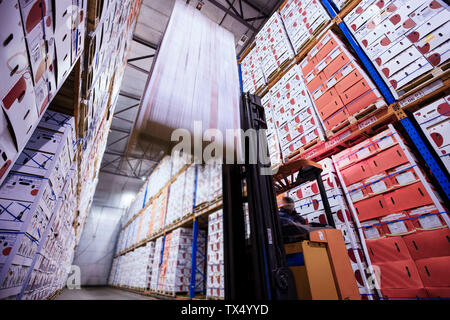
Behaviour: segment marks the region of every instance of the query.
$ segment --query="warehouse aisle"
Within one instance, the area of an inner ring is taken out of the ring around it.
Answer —
[[[66,289],[59,295],[54,300],[156,300],[155,298],[144,296],[121,290],[108,287],[86,287],[79,290],[70,290]]]

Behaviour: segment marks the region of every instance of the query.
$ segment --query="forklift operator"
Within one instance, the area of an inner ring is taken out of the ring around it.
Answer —
[[[295,222],[299,223],[303,225],[307,225],[307,223],[305,219],[298,214],[295,210],[295,205],[293,199],[289,197],[283,197],[280,206],[279,211],[279,215],[282,221],[286,219]]]

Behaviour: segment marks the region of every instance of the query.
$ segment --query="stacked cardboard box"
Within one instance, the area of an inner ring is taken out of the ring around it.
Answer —
[[[292,45],[297,53],[301,50],[310,38],[324,25],[330,21],[330,17],[319,0],[309,0],[305,1],[289,0],[285,4],[281,9],[280,12],[283,22]]]
[[[158,237],[155,242],[154,257],[153,262],[151,265],[151,272],[150,289],[154,291],[158,290],[159,274],[160,268],[163,249],[163,237]],[[119,259],[121,258],[120,256]]]
[[[272,107],[271,100],[271,94],[267,94],[261,98],[261,103],[264,108],[267,126],[268,127],[266,131],[269,155],[271,163],[273,166],[277,165],[281,163],[281,154],[279,141],[277,128],[275,124]]]
[[[69,271],[69,268],[72,262],[75,244],[75,234],[72,226],[74,215],[76,208],[76,203],[73,201],[74,191],[73,185],[77,178],[75,170],[76,164],[74,164],[68,178],[65,183],[62,195],[59,197],[57,207],[51,222],[48,228],[47,235],[42,246],[37,253],[37,259],[28,281],[25,285],[22,299],[28,300],[44,299],[56,290],[63,288],[65,284],[64,280]]]
[[[448,245],[442,245],[443,239],[448,232],[449,219],[440,199],[430,182],[426,179],[420,164],[393,126],[389,124],[389,129],[340,153],[333,157],[338,173],[344,183],[343,187],[354,219],[359,228],[367,261],[375,268],[373,275],[379,287],[381,296],[389,298],[402,297],[425,297],[448,291],[448,271],[444,271],[444,266],[448,266]],[[413,239],[424,241],[423,247],[412,244],[407,245],[409,239]],[[424,245],[432,239],[436,240],[436,249],[432,250]],[[435,272],[427,272],[426,268]]]
[[[266,84],[266,82],[261,66],[261,61],[260,49],[258,46],[254,46],[248,53],[245,57],[241,62],[241,70],[242,78],[243,92],[255,93],[257,90]]]
[[[159,271],[158,290],[160,290],[172,293],[185,292],[189,291],[189,287],[191,279],[192,242],[193,235],[192,233],[192,229],[184,228],[179,228],[165,236],[165,242],[162,263]],[[197,260],[200,260],[201,257],[205,255],[205,242],[200,235],[197,239]],[[196,289],[201,290],[203,285],[201,273],[196,273]],[[204,269],[204,261],[197,261],[197,267],[200,271]],[[200,231],[198,232],[204,234],[204,232]]]
[[[208,233],[207,256],[207,271],[206,294],[207,298],[224,298],[224,268],[223,245],[223,214],[221,209],[208,216]]]
[[[324,134],[319,121],[314,110],[312,101],[304,82],[298,66],[294,65],[271,89],[269,93],[270,105],[272,108],[272,119],[275,125],[280,144],[282,156],[285,158],[302,147],[314,141],[324,141]]]
[[[344,192],[341,187],[341,183],[338,177],[332,161],[329,157],[318,162],[324,168],[321,175],[336,228],[342,231],[343,236],[352,267],[355,275],[355,281],[363,298],[368,298],[372,297],[373,293],[364,276],[367,268],[367,265],[362,252],[360,239],[357,228],[352,219],[345,197]],[[288,194],[295,202],[295,210],[309,223],[313,223],[328,224],[328,223],[319,189],[316,181],[312,181],[303,184],[293,189],[289,190]]]
[[[270,81],[275,72],[288,61],[294,57],[294,53],[290,43],[281,18],[279,14],[276,11],[269,19],[255,38],[256,46],[260,55],[260,66],[267,81]]]
[[[383,105],[381,95],[365,72],[361,69],[354,57],[336,35],[332,31],[328,31],[310,52],[300,64],[307,88],[312,97],[319,116],[322,121],[324,128],[328,131],[339,125],[349,117],[373,105],[379,107]]]
[[[77,205],[73,198],[76,181],[72,179],[74,170],[72,163],[75,156],[74,143],[74,122],[72,117],[51,111],[47,111],[10,172],[0,188],[0,216],[3,232],[16,234],[12,237],[4,236],[4,245],[6,249],[2,251],[2,267],[0,271],[0,280],[4,285],[0,293],[3,297],[12,296],[19,294],[23,286],[27,284],[27,294],[37,295],[48,294],[45,290],[39,290],[44,284],[48,286],[50,281],[54,279],[48,270],[50,259],[45,257],[45,271],[39,271],[39,280],[36,286],[33,282],[25,283],[32,272],[33,278],[37,276],[34,269],[43,263],[44,252],[41,248],[48,242],[47,235],[53,228],[58,227],[61,220],[65,221],[71,226]],[[64,248],[60,242],[52,253],[54,261],[58,261]],[[39,252],[38,266],[36,266],[33,257]],[[66,225],[65,233],[61,234],[61,239],[70,232]]]
[[[151,270],[150,268],[153,262],[155,246],[155,242],[152,241],[147,243],[146,245],[138,248],[118,258],[114,259],[110,274],[109,281],[109,285],[127,286],[142,289],[149,289],[150,284]]]
[[[165,221],[165,225],[169,225],[182,216],[183,211],[184,191],[186,176],[186,172],[184,172],[176,177],[175,181],[170,185],[168,201],[167,208],[167,212]]]
[[[450,139],[450,122],[448,118],[450,115],[449,110],[450,96],[446,96],[422,108],[414,113],[414,116],[426,136],[443,163],[448,172],[450,172],[450,144],[448,140]]]
[[[365,52],[372,61],[394,96],[397,99],[410,89],[406,85],[414,83],[412,81],[448,60],[450,44],[448,35],[450,14],[449,7],[445,2],[439,0],[413,1],[406,0],[382,1],[364,0],[343,19]]]
[[[163,158],[156,168],[154,170],[149,178],[148,183],[149,183],[146,202],[147,204],[148,199],[156,195],[169,181],[172,176],[176,172],[172,172],[172,162],[170,156],[165,156],[167,157]]]

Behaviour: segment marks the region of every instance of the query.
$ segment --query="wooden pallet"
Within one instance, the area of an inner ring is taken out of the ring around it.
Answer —
[[[222,201],[223,197],[224,196],[220,195],[214,198],[214,199],[210,201],[210,204],[211,206],[216,204]]]
[[[304,153],[313,148],[321,142],[324,141],[319,137],[316,138],[303,146],[292,153],[285,159],[289,160],[296,156],[296,155]]]
[[[375,134],[384,130],[387,124],[397,120],[394,109],[394,104],[386,107],[378,109],[373,113],[354,124],[336,134],[336,135],[320,143],[306,151],[306,152],[295,155],[292,159],[297,159],[301,158],[315,161],[319,161],[354,145],[366,139],[368,134],[369,135]]]
[[[195,213],[197,213],[203,210],[208,208],[210,204],[208,202],[204,202],[200,204],[196,206],[195,205],[194,212]]]
[[[289,58],[285,60],[282,64],[267,77],[268,80],[267,81],[268,83],[272,83],[274,79],[278,79],[278,75],[282,73],[287,66],[293,61],[294,61],[295,57],[293,58]],[[284,75],[286,72],[283,73],[283,74]]]
[[[225,299],[221,297],[207,296],[206,295],[206,300],[207,300],[223,301]]]
[[[385,101],[381,97],[381,99],[354,114],[349,116],[347,119],[330,129],[326,133],[326,137],[328,138],[332,137],[348,127],[367,117],[374,112],[379,109],[387,106]]]
[[[338,14],[338,16],[341,20],[342,19],[356,7],[361,1],[362,0],[350,0],[346,2],[344,7],[342,8]]]
[[[440,79],[445,80],[450,77],[450,61],[447,61],[439,66],[435,67],[431,70],[423,75],[420,76],[401,88],[396,91],[398,96],[398,101],[416,92],[430,84]]]

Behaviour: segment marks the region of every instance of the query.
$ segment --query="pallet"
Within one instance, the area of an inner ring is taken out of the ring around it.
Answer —
[[[367,117],[374,112],[379,109],[387,106],[383,98],[379,100],[363,109],[354,114],[349,116],[346,120],[338,124],[326,132],[326,138],[330,138],[334,136],[343,130],[350,126]]]
[[[450,77],[450,60],[436,67],[431,70],[423,75],[422,75],[396,91],[398,96],[398,101],[416,92],[430,84],[440,79],[445,80]]]
[[[223,197],[222,195],[219,195],[209,202],[211,206],[216,204],[222,201]]]
[[[277,76],[284,71],[285,67],[287,67],[291,62],[295,60],[295,57],[291,58],[289,58],[285,60],[282,64],[267,77],[267,82],[269,83],[273,82],[274,79],[278,78]]]
[[[208,202],[204,202],[194,207],[194,213],[197,213],[209,207],[210,204]]]
[[[344,8],[342,8],[338,14],[338,17],[342,19],[350,13],[361,1],[362,0],[350,0],[346,2]]]
[[[395,105],[391,105],[386,107],[378,109],[373,113],[354,124],[336,134],[332,137],[316,145],[305,152],[297,154],[290,159],[306,159],[315,161],[319,161],[354,145],[366,139],[368,134],[375,134],[383,130],[388,123],[394,122],[397,120],[394,108]]]
[[[288,161],[289,160],[290,160],[296,156],[296,155],[304,153],[318,145],[322,140],[321,141],[320,137],[318,137],[303,146],[292,153],[288,156],[286,157]],[[280,164],[278,167],[281,166]]]
[[[443,97],[450,94],[450,78],[443,80],[439,79],[432,83],[401,100],[397,101],[399,105],[402,110],[407,110],[412,113],[413,113],[419,109],[423,106],[432,102],[439,98]]]

